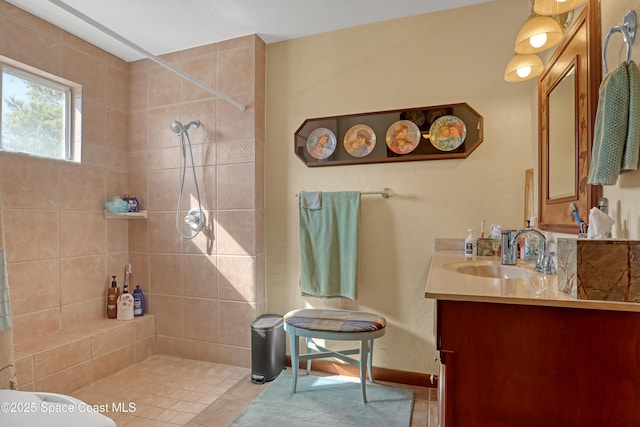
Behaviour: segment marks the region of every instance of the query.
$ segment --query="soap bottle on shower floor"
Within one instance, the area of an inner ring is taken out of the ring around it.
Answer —
[[[107,295],[107,316],[109,319],[113,319],[117,318],[117,300],[120,295],[120,291],[118,287],[117,288],[116,276],[112,276],[111,286],[108,290]]]

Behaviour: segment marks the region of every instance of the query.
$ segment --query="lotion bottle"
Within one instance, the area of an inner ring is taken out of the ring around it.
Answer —
[[[116,276],[112,276],[111,286],[108,290],[107,295],[107,316],[109,319],[113,319],[117,318],[117,301],[120,294],[119,289],[117,286]]]
[[[134,299],[132,295],[128,293],[128,286],[125,284],[123,288],[123,293],[118,297],[117,304],[117,320],[130,320],[134,318],[133,313]]]
[[[473,256],[475,247],[475,240],[473,236],[473,229],[468,229],[468,235],[466,239],[465,240],[465,258],[469,258]]]

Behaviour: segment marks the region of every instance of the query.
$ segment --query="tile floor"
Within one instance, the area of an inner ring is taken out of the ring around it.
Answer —
[[[173,427],[177,426],[196,427],[211,427],[226,426],[268,385],[255,385],[250,382],[250,369],[214,363],[191,360],[159,355],[155,355],[144,361],[94,383],[70,394],[92,405],[101,405],[100,411],[114,419],[119,427]],[[398,384],[378,382],[388,386],[414,389],[415,400],[411,427],[437,427],[437,389],[408,386]]]

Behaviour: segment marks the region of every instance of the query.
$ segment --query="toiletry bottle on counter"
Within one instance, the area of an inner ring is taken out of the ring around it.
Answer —
[[[134,306],[133,313],[135,317],[143,316],[145,312],[145,297],[142,290],[139,285],[136,285],[136,290],[135,288],[133,292],[134,302]]]
[[[472,257],[474,253],[475,241],[474,237],[473,236],[473,229],[468,229],[468,235],[466,239],[465,240],[465,257]]]
[[[123,293],[118,297],[117,304],[117,320],[130,320],[134,317],[133,313],[134,299],[133,295],[128,293],[128,286],[125,284],[123,287]]]
[[[117,318],[117,301],[120,294],[119,289],[117,286],[116,276],[112,276],[111,286],[108,290],[107,295],[107,316],[109,319],[113,319]]]
[[[528,234],[524,241],[524,260],[527,262],[534,262],[537,260],[539,249],[539,239],[536,235]]]
[[[499,225],[491,225],[491,233],[490,231],[492,242],[492,248],[494,253],[494,257],[500,255],[501,235],[501,226]]]

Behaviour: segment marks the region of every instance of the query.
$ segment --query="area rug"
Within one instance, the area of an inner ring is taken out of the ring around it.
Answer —
[[[292,378],[290,370],[282,372],[272,383],[263,386],[267,388],[228,426],[250,426],[271,427],[302,426],[379,427],[410,426],[414,400],[413,391],[394,388],[368,383],[366,389],[368,403],[364,405],[359,380],[342,377],[321,377],[299,374],[296,394],[291,394]]]

